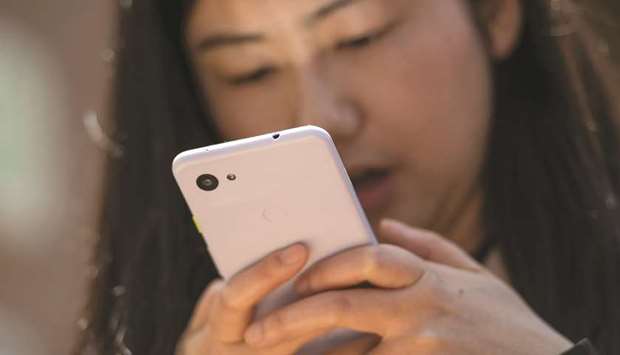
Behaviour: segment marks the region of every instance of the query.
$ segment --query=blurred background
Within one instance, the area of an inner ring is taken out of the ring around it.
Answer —
[[[40,355],[45,354],[67,354],[76,336],[85,324],[80,318],[88,281],[97,271],[89,266],[90,250],[96,238],[97,201],[103,160],[111,148],[99,128],[99,123],[104,123],[107,109],[106,100],[112,76],[114,59],[115,15],[119,7],[130,8],[133,0],[102,1],[86,0],[0,0],[0,354]],[[598,44],[614,58],[618,59],[620,0],[582,0],[589,6],[601,29],[612,40]]]
[[[105,111],[105,96],[111,79],[113,54],[110,50],[113,34],[113,14],[118,6],[113,1],[65,0],[0,0],[0,354],[40,355],[49,354],[67,354],[80,327],[79,312],[84,302],[87,279],[96,271],[88,267],[90,245],[95,241],[96,200],[103,154],[87,133],[84,125]]]

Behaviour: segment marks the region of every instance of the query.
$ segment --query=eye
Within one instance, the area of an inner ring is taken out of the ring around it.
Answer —
[[[356,37],[340,42],[336,45],[336,49],[340,50],[345,49],[358,48],[367,46],[371,43],[376,39],[376,36],[368,35],[363,35],[365,36]]]
[[[272,75],[276,72],[276,67],[266,66],[251,72],[243,74],[227,79],[228,83],[235,86],[240,86],[242,85],[255,83],[260,81]]]
[[[336,50],[356,49],[366,47],[381,39],[391,31],[398,23],[394,22],[378,30],[367,33],[359,36],[355,36],[337,43],[335,47]]]

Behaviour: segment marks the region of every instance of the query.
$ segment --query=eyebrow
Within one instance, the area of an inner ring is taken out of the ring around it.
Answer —
[[[197,50],[202,51],[212,50],[226,46],[260,42],[265,40],[265,35],[258,33],[237,34],[231,33],[221,33],[208,36],[200,41],[196,48]],[[364,0],[336,0],[323,6],[308,16],[304,20],[304,25],[308,27],[312,26],[342,8]]]
[[[232,34],[222,33],[209,36],[200,41],[197,47],[198,50],[203,51],[213,49],[224,46],[233,45],[238,45],[262,41],[265,39],[265,36],[261,34]]]
[[[304,22],[306,26],[310,26],[315,24],[317,22],[324,19],[338,10],[344,7],[349,6],[353,4],[363,0],[336,0],[320,8],[316,11],[307,17]]]

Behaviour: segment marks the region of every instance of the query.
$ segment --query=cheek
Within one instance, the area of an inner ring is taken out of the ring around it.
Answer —
[[[356,87],[367,88],[359,92],[370,125],[378,134],[374,139],[381,140],[393,152],[408,160],[409,168],[415,169],[420,176],[435,182],[439,179],[462,178],[464,174],[475,174],[482,158],[490,115],[490,73],[484,50],[475,28],[464,19],[443,24],[417,24],[409,31],[402,31],[391,44],[394,48],[386,51],[387,55],[373,64],[367,80],[374,81],[373,85],[357,83]]]
[[[483,163],[491,112],[491,86],[490,67],[482,41],[475,27],[461,11],[460,15],[428,17],[428,22],[412,24],[412,28],[402,30],[397,37],[385,44],[384,54],[377,54],[374,60],[364,71],[364,75],[350,75],[354,80],[350,86],[355,88],[359,104],[366,117],[368,140],[401,164],[397,184],[398,196],[387,213],[416,225],[428,228],[441,228],[455,214],[455,210],[479,184],[479,176]],[[449,4],[446,0],[434,4]]]

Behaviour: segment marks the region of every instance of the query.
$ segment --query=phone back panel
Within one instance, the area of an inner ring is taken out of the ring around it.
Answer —
[[[374,242],[375,238],[357,198],[346,171],[329,134],[323,129],[313,126],[305,126],[279,132],[279,138],[274,138],[275,133],[219,144],[182,153],[174,160],[173,167],[174,175],[205,239],[210,253],[221,275],[226,279],[275,250],[299,242],[305,243],[310,249],[309,265],[320,259],[345,249]],[[197,177],[203,174],[212,174],[219,179],[218,189],[209,192],[201,190],[196,183]],[[234,174],[235,180],[226,179],[229,174]]]

